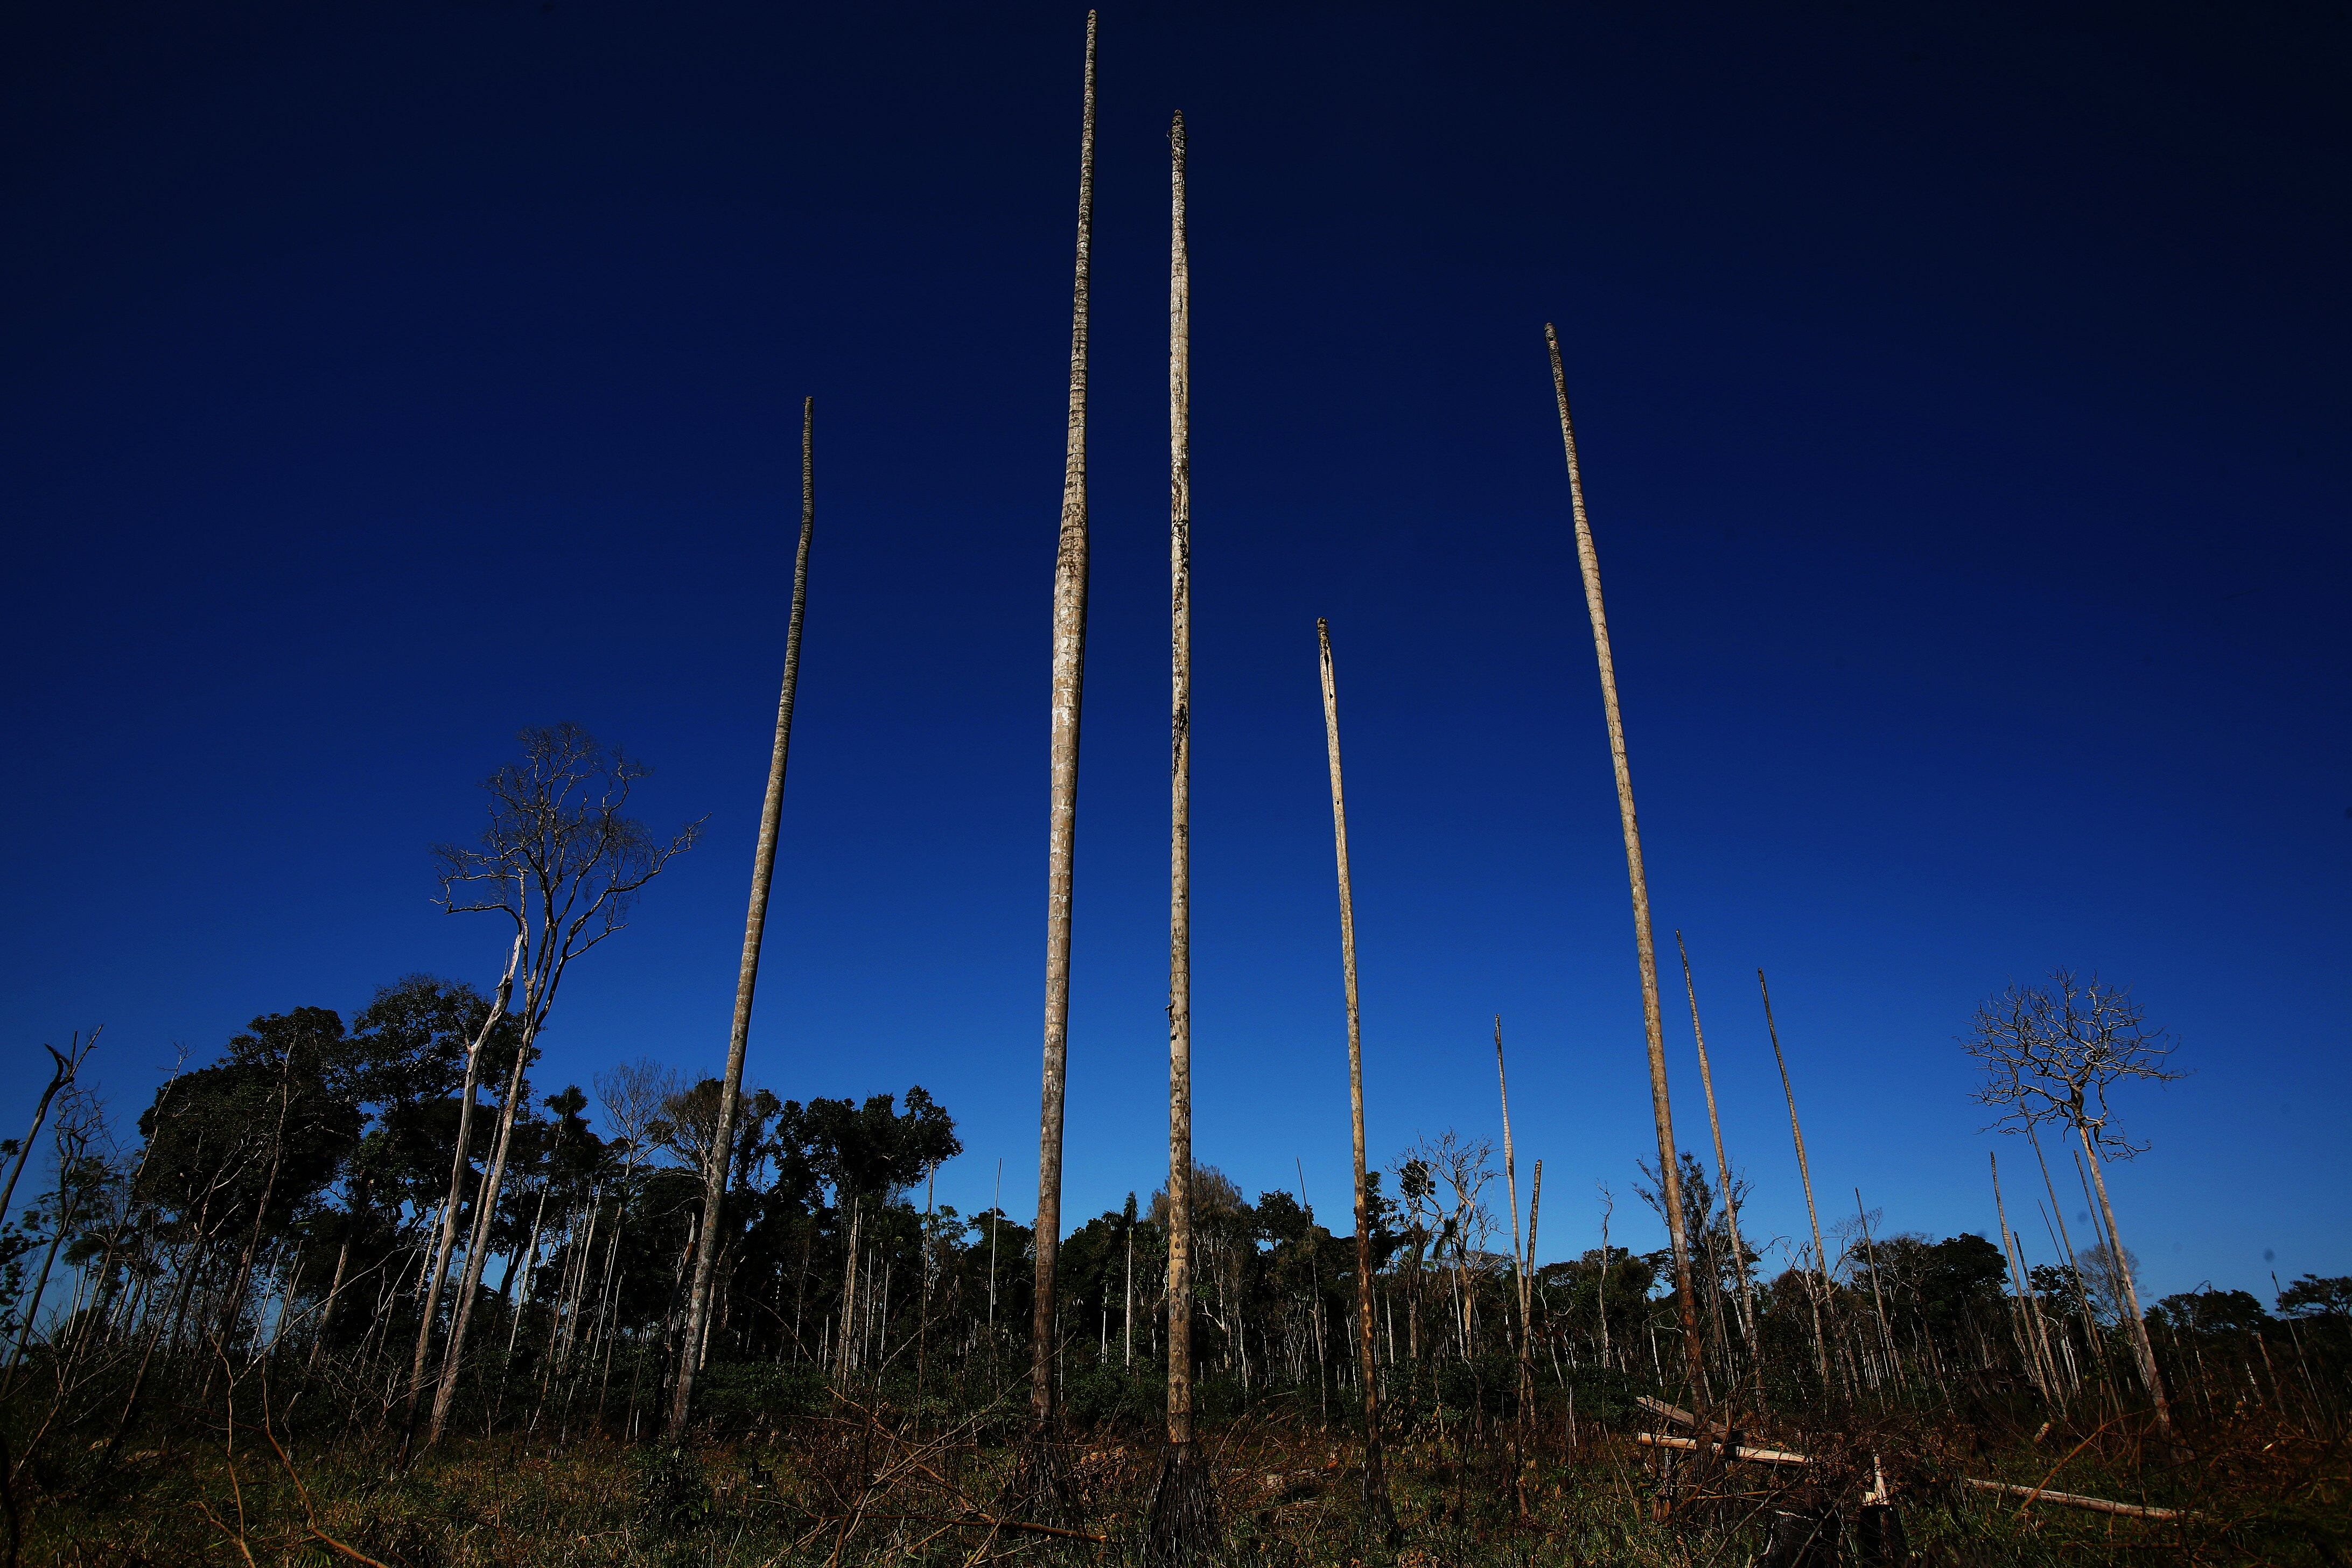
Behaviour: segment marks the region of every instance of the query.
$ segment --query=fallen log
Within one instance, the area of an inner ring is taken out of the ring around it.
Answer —
[[[2163,1521],[2195,1518],[2193,1511],[2118,1502],[2106,1500],[1973,1478],[1963,1478],[1963,1484],[1971,1489],[2024,1498],[2029,1505],[2035,1500],[2112,1515]]]
[[[1776,1449],[1709,1443],[1703,1447],[1726,1453],[1732,1458],[1758,1462],[1800,1465],[1811,1464],[1812,1460],[1806,1456]],[[1635,1434],[1635,1440],[1642,1445],[1686,1451],[1698,1450],[1704,1446],[1696,1439],[1646,1432]]]
[[[1696,1429],[1702,1426],[1710,1436],[1729,1436],[1728,1429],[1717,1422],[1701,1423],[1696,1415],[1685,1409],[1649,1396],[1637,1396],[1635,1402],[1640,1408],[1680,1426]]]

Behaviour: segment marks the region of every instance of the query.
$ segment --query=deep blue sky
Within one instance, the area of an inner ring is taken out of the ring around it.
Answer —
[[[1496,1131],[1487,1019],[1506,1015],[1522,1162],[1547,1160],[1546,1256],[1594,1245],[1599,1180],[1619,1189],[1619,1237],[1656,1244],[1628,1182],[1651,1138],[1622,861],[1539,329],[1560,324],[1608,587],[1659,929],[1689,934],[1752,1229],[1790,1237],[1805,1224],[1752,973],[1769,967],[1825,1207],[1939,1234],[1990,1224],[1981,1110],[1955,1039],[1980,996],[2065,963],[2131,983],[2196,1076],[2120,1102],[2154,1152],[2115,1177],[2126,1233],[2157,1291],[2348,1271],[2352,643],[2345,636],[2352,29],[2338,8],[1801,6],[1652,12],[1109,7],[1102,21],[1093,440],[1094,602],[1081,810],[1067,1213],[1150,1192],[1165,1165],[1166,115],[1191,124],[1195,348],[1197,1148],[1252,1191],[1296,1184],[1345,1229],[1344,1038],[1312,623],[1334,623],[1350,795],[1373,1147],[1385,1161],[1420,1131]],[[574,719],[656,764],[642,804],[656,827],[709,813],[709,837],[570,981],[547,1041],[546,1089],[641,1052],[708,1071],[721,1059],[788,595],[799,398],[818,397],[820,504],[800,713],[751,1079],[793,1098],[929,1087],[962,1124],[943,1200],[1034,1202],[1050,588],[1060,474],[1082,11],[553,4],[20,7],[6,25],[0,370],[12,857],[0,940],[1,1130],[28,1113],[40,1041],[104,1023],[95,1078],[127,1118],[183,1045],[205,1056],[252,1015],[311,1003],[350,1011],[406,971],[494,980],[500,932],[434,910],[427,844],[476,830],[476,786],[524,724]],[[1685,1143],[1705,1147],[1686,1018],[1675,992],[1667,1032]]]

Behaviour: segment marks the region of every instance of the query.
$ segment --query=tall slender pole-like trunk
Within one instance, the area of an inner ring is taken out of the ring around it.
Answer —
[[[698,1348],[705,1339],[721,1236],[721,1214],[731,1156],[751,1020],[770,898],[786,775],[803,628],[808,570],[814,517],[812,397],[803,403],[801,524],[797,545],[780,695],[755,856],[726,1065],[714,1135],[714,1154],[706,1175],[704,1201],[687,1314],[686,1345]],[[665,1435],[675,1443],[688,1422],[699,1354],[681,1355]]]
[[[1758,974],[1769,1036],[1782,1083],[1791,1122],[1792,1136],[1811,1222],[1816,1277],[1809,1292],[1817,1367],[1825,1396],[1829,1391],[1831,1379],[1827,1348],[1821,1315],[1821,1300],[1827,1289],[1827,1264],[1801,1129],[1785,1062],[1778,1037],[1764,972],[1759,967]]]
[[[1760,1413],[1764,1395],[1763,1368],[1753,1301],[1753,1290],[1738,1221],[1733,1179],[1727,1161],[1712,1081],[1710,1061],[1704,1039],[1686,948],[1679,930],[1675,933],[1685,974],[1697,1053],[1726,1215],[1727,1234],[1738,1282],[1740,1317]]]
[[[1096,16],[1087,19],[1065,471],[1053,612],[1052,644],[1047,942],[1042,1077],[1038,1200],[1035,1225],[1030,1426],[1040,1443],[1049,1436],[1056,1416],[1057,1299],[1055,1287],[1059,1239],[1069,999],[1075,836],[1089,562],[1087,458],[1088,310],[1096,105]]]
[[[1219,1533],[1213,1494],[1194,1430],[1192,1332],[1193,1301],[1190,966],[1190,651],[1189,263],[1186,219],[1186,140],[1181,112],[1173,115],[1171,129],[1171,208],[1169,328],[1171,698],[1169,1038],[1170,1062],[1168,1215],[1166,1448],[1147,1527],[1146,1553],[1161,1564],[1204,1561],[1215,1554]]]
[[[1660,1153],[1661,1199],[1667,1222],[1675,1273],[1677,1307],[1688,1379],[1695,1399],[1706,1389],[1704,1348],[1697,1319],[1690,1247],[1682,1203],[1664,1054],[1654,949],[1643,861],[1597,556],[1585,501],[1569,398],[1556,331],[1549,322],[1545,329],[1568,471],[1578,554],[1595,647],[1627,862],[1643,1011],[1654,1115]]]
[[[2091,1304],[2090,1294],[2068,1231],[2047,1165],[2046,1155],[2040,1148],[2037,1133],[2029,1126],[2027,1132],[2045,1184],[2056,1232],[2064,1250],[2077,1291],[2076,1301],[2085,1338],[2085,1350],[2104,1388],[2107,1384],[2107,1365]]]
[[[1519,1332],[1517,1349],[1517,1374],[1518,1426],[1523,1431],[1533,1423],[1534,1391],[1528,1269],[1532,1262],[1523,1245],[1516,1178],[1515,1146],[1509,1112],[1501,1017],[1495,1016],[1495,1039],[1503,1130],[1507,1186],[1508,1190],[1514,1254],[1514,1281]],[[1518,1489],[1524,1514],[1524,1488]]]
[[[1900,1383],[1899,1364],[1889,1322],[1886,1314],[1868,1220],[1860,1192],[1858,1187],[1854,1188],[1861,1235],[1864,1245],[1864,1257],[1871,1272],[1874,1310],[1886,1359],[1889,1375]]]
[[[501,1104],[497,1140],[477,1198],[466,1266],[453,1309],[453,1319],[427,1429],[426,1447],[437,1444],[446,1426],[461,1370],[470,1320],[488,1258],[489,1241],[529,1061],[547,996],[542,989],[537,996],[527,997],[526,1022]]]
[[[518,931],[507,968],[498,987],[491,1008],[467,1051],[465,1064],[456,1148],[454,1152],[448,1194],[444,1204],[433,1257],[404,1406],[404,1447],[413,1432],[418,1396],[424,1384],[431,1342],[452,1253],[466,1176],[470,1171],[470,1145],[480,1054],[509,1004],[514,976],[525,951],[525,935]]]
[[[2005,1266],[2011,1274],[2013,1288],[2012,1318],[2020,1332],[2021,1347],[2032,1365],[2034,1380],[2046,1400],[2056,1401],[2058,1384],[2041,1341],[2034,1333],[2029,1308],[2029,1277],[2021,1246],[2006,1222],[2005,1206],[1998,1176],[1997,1152],[1988,1151],[1991,1182],[1996,1202],[1997,1221],[2001,1230]]]
[[[2086,1126],[2078,1119],[2075,1126],[2095,1185],[2108,1245],[2110,1267],[2119,1282],[2130,1317],[2133,1340],[2143,1381],[2159,1426],[2169,1435],[2172,1426],[2168,1405],[2147,1332],[2126,1253],[2121,1242],[2102,1166]]]
[[[1367,1510],[1382,1532],[1393,1540],[1399,1531],[1386,1485],[1382,1461],[1375,1349],[1375,1311],[1362,1073],[1358,971],[1333,656],[1327,620],[1318,619],[1321,687],[1334,826],[1349,1064],[1353,1169],[1359,1370],[1362,1387],[1362,1421],[1365,1448],[1364,1499]],[[1514,1192],[1514,1244],[1517,1248],[1517,1208]]]

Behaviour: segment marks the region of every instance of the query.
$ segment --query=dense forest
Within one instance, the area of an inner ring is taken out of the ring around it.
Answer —
[[[752,1454],[864,1409],[981,1452],[1018,1443],[1033,1291],[1034,1233],[1001,1210],[968,1215],[929,1200],[932,1173],[961,1151],[951,1113],[919,1087],[856,1102],[748,1091],[726,1148],[715,1142],[719,1086],[645,1060],[545,1093],[519,1020],[467,984],[412,974],[386,985],[350,1018],[314,1005],[258,1016],[211,1060],[185,1065],[123,1121],[69,1079],[11,1165],[41,1184],[5,1232],[9,1495],[19,1513],[174,1489],[262,1422],[278,1445],[394,1474],[429,1462],[429,1446],[539,1455],[661,1449],[659,1410],[683,1355],[698,1363],[693,1438]],[[2119,1277],[2105,1241],[2067,1239],[2066,1261],[2018,1270],[2022,1243],[1890,1232],[1859,1211],[1831,1228],[1826,1267],[1767,1269],[1732,1235],[1743,1182],[1727,1203],[1699,1157],[1685,1154],[1678,1186],[1698,1271],[1707,1402],[1818,1426],[1865,1419],[1893,1462],[1921,1463],[1920,1436],[1898,1428],[1943,1410],[2101,1426],[2145,1408]],[[1544,1197],[1538,1173],[1520,1238],[1493,1142],[1448,1131],[1422,1139],[1368,1176],[1378,1378],[1392,1443],[1589,1457],[1645,1423],[1645,1400],[1685,1400],[1671,1256],[1604,1245],[1566,1261],[1532,1262]],[[1341,1436],[1357,1396],[1355,1247],[1291,1191],[1245,1194],[1208,1166],[1193,1178],[1198,1405],[1209,1428]],[[2291,1422],[2341,1432],[2352,1328],[2352,1279],[2304,1279],[2282,1289],[2273,1312],[2243,1290],[2173,1295],[2147,1310],[2160,1376],[2184,1420]],[[1076,1225],[1059,1249],[1056,1352],[1063,1421],[1083,1441],[1145,1440],[1165,1398],[1166,1193]],[[729,1165],[716,1309],[699,1344],[683,1342],[684,1302],[706,1182],[716,1160]],[[2008,1200],[2063,1225],[2068,1205],[2028,1166],[2032,1191]],[[1657,1173],[1640,1167],[1626,1184],[1656,1228]]]

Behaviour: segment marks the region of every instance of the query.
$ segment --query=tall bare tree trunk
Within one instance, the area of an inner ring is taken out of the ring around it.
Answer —
[[[490,1010],[467,1054],[461,1093],[459,1121],[447,1197],[443,1206],[438,1237],[436,1243],[404,1406],[404,1449],[413,1436],[418,1395],[425,1383],[430,1345],[455,1240],[465,1178],[470,1172],[470,1142],[481,1051],[509,1008],[514,976],[525,951],[525,937],[519,931]]]
[[[1357,1286],[1358,1352],[1363,1406],[1365,1507],[1384,1535],[1393,1541],[1400,1533],[1386,1484],[1382,1459],[1375,1348],[1375,1309],[1362,1075],[1358,973],[1333,655],[1327,621],[1318,618],[1320,674],[1334,826],[1349,1058]],[[1514,1192],[1514,1234],[1517,1246],[1517,1208]]]
[[[688,1306],[686,1344],[701,1345],[709,1318],[721,1231],[720,1222],[770,895],[784,788],[802,644],[809,558],[814,530],[813,395],[803,404],[802,512],[780,696],[754,863],[726,1067],[714,1137],[716,1152],[707,1176],[703,1212]],[[676,1443],[687,1423],[699,1356],[683,1355],[680,1361],[665,1436]]]
[[[2046,1355],[2046,1347],[2035,1333],[2028,1308],[2030,1281],[2021,1249],[2005,1218],[2005,1206],[1998,1177],[1997,1152],[1988,1151],[1998,1222],[2002,1232],[2005,1266],[2011,1272],[2014,1289],[2013,1314],[2018,1321],[2024,1348],[2034,1367],[2034,1380],[2047,1400],[2056,1402],[2058,1386],[2054,1366]]]
[[[1753,1292],[1737,1213],[1736,1193],[1727,1157],[1712,1082],[1711,1066],[1699,1017],[1690,964],[1680,930],[1675,932],[1685,982],[1726,1216],[1727,1232],[1739,1289],[1740,1317],[1756,1387],[1759,1414],[1764,1397],[1763,1367],[1753,1302]]]
[[[1053,614],[1049,778],[1049,875],[1038,1200],[1035,1222],[1031,1406],[1032,1458],[1040,1478],[1052,1483],[1035,1494],[1059,1508],[1063,1490],[1045,1448],[1056,1418],[1057,1299],[1055,1287],[1059,1239],[1069,998],[1075,836],[1088,577],[1087,450],[1088,312],[1096,106],[1096,15],[1087,19],[1065,473]]]
[[[453,1310],[453,1320],[428,1426],[426,1447],[436,1445],[444,1430],[458,1381],[470,1319],[488,1258],[488,1246],[525,1077],[541,1009],[534,1005],[527,1010],[525,1025],[501,1105],[497,1141],[477,1198],[466,1266]]]
[[[1864,1257],[1872,1277],[1874,1307],[1886,1359],[1889,1374],[1900,1384],[1900,1371],[1889,1322],[1886,1315],[1867,1216],[1858,1187],[1854,1191],[1860,1228],[1864,1246]]]
[[[1171,787],[1170,1073],[1166,1445],[1147,1528],[1146,1552],[1151,1561],[1164,1564],[1203,1562],[1216,1554],[1220,1531],[1214,1493],[1196,1439],[1193,1405],[1190,956],[1190,624],[1189,272],[1185,192],[1186,134],[1181,111],[1171,119],[1171,216],[1169,322],[1171,718]]]
[[[2039,1146],[2038,1134],[2029,1126],[2027,1132],[2043,1178],[2050,1203],[2050,1215],[2065,1254],[2077,1291],[2076,1301],[2085,1338],[2085,1348],[2103,1388],[2108,1384],[2106,1357],[2102,1353],[2099,1333],[2092,1310],[2090,1294],[2063,1215],[2063,1207],[2056,1196],[2045,1155]]]
[[[2075,1128],[2086,1155],[2104,1219],[2112,1268],[2119,1281],[2131,1321],[2132,1333],[2142,1379],[2160,1426],[2169,1435],[2172,1426],[2168,1402],[2147,1330],[2127,1257],[2120,1237],[2101,1163],[2086,1127],[2078,1120]]]
[[[1514,1254],[1514,1283],[1518,1321],[1517,1371],[1518,1426],[1523,1431],[1532,1424],[1534,1390],[1531,1331],[1531,1294],[1528,1272],[1532,1260],[1523,1245],[1516,1178],[1515,1146],[1507,1098],[1507,1087],[1501,1022],[1498,1014],[1495,1018],[1495,1040],[1503,1129],[1507,1187],[1508,1191]]]
[[[1570,483],[1577,548],[1596,652],[1628,868],[1643,1009],[1654,1114],[1660,1152],[1661,1195],[1672,1246],[1686,1371],[1694,1399],[1706,1389],[1705,1362],[1672,1121],[1654,941],[1643,856],[1597,557],[1583,492],[1571,416],[1556,331],[1549,322],[1545,329]]]
[[[38,1100],[33,1120],[5,1184],[0,1185],[0,1220],[5,1220],[14,1189],[36,1144],[54,1098],[74,1079],[81,1062],[97,1040],[97,1031],[93,1031],[86,1046],[77,1037],[69,1046],[69,1053],[58,1053],[53,1046],[44,1046],[54,1060],[53,1075]]]
[[[1821,1317],[1821,1300],[1827,1289],[1827,1265],[1803,1139],[1784,1058],[1778,1038],[1764,972],[1759,967],[1758,973],[1769,1032],[1782,1082],[1791,1123],[1792,1135],[1811,1223],[1815,1267],[1814,1287],[1809,1291],[1817,1366],[1824,1395],[1829,1393],[1831,1378],[1827,1347]]]

